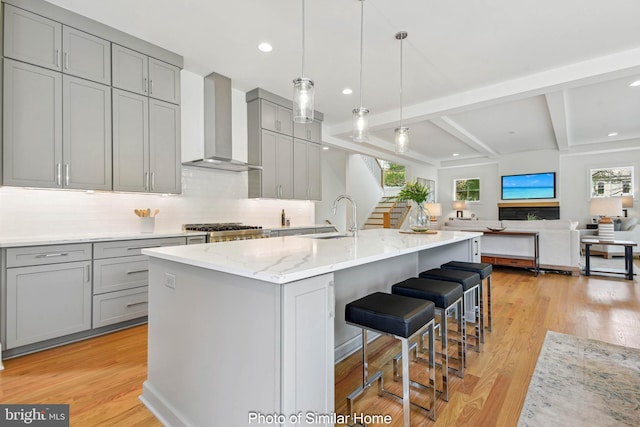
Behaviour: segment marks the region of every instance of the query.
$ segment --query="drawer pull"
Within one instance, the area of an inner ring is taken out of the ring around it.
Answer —
[[[154,248],[163,247],[160,245],[156,245],[154,246],[135,247],[131,247],[127,248],[128,251],[133,250],[138,250],[150,248]]]
[[[132,303],[128,303],[126,306],[127,308],[140,305],[146,304],[149,302],[147,301],[142,301],[140,302]]]
[[[35,258],[46,258],[53,257],[68,256],[69,254],[70,253],[62,252],[60,253],[42,254],[35,255]]]
[[[148,269],[145,269],[141,270],[129,271],[125,274],[129,275],[131,274],[144,273],[149,271]]]

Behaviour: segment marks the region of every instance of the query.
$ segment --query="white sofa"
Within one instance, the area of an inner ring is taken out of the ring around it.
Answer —
[[[580,266],[580,233],[577,229],[578,223],[567,220],[504,220],[500,221],[474,220],[454,220],[445,222],[444,230],[467,230],[488,231],[488,228],[496,228],[505,227],[505,231],[537,231],[539,235],[539,263],[541,269],[568,271],[575,275],[579,274]],[[505,256],[533,256],[533,246],[530,238],[507,238],[496,235],[484,235],[481,242],[481,253],[501,254]]]
[[[640,225],[637,217],[631,217],[627,218],[621,218],[620,230],[614,231],[614,240],[621,240],[632,241],[638,244],[639,246],[632,247],[634,256],[640,255]],[[591,254],[600,254],[610,259],[613,256],[624,256],[624,246],[600,245],[591,245]]]

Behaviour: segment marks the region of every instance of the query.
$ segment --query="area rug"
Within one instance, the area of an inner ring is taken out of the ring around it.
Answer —
[[[640,426],[640,350],[554,332],[548,331],[534,371],[520,416],[518,426],[541,427],[558,426]]]

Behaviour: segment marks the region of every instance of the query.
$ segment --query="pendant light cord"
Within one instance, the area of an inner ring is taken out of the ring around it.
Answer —
[[[304,78],[305,74],[304,75],[305,55],[305,42],[306,44],[305,35],[305,0],[302,0],[302,73],[301,77]]]
[[[364,0],[360,0],[361,4],[361,14],[360,49],[360,108],[362,109],[363,105],[362,98],[363,98],[362,94],[363,80],[363,38],[364,16]]]
[[[402,128],[403,112],[403,57],[403,38],[401,38],[400,41],[400,128]]]

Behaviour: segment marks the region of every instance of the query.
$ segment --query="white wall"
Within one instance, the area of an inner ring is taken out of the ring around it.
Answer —
[[[346,204],[341,202],[335,215],[332,212],[332,205],[337,196],[347,193],[346,187],[347,177],[347,159],[348,155],[345,151],[334,148],[322,151],[322,201],[315,203],[315,216],[317,224],[324,223],[327,219],[340,231],[346,230],[347,226],[346,211]]]
[[[281,209],[285,210],[293,226],[315,224],[315,211],[313,202],[273,200],[247,200],[247,173],[220,171],[183,166],[182,175],[183,194],[168,196],[134,193],[96,192],[0,187],[0,237],[20,237],[61,235],[78,236],[82,234],[136,232],[140,229],[139,219],[132,211],[137,208],[159,208],[161,212],[156,220],[156,229],[164,231],[178,231],[183,223],[212,222],[239,222],[267,227],[279,226]],[[182,95],[182,151],[183,161],[202,157],[204,136],[203,121],[204,102],[203,93],[203,77],[183,70],[181,87]],[[247,148],[246,105],[243,92],[233,90],[233,158],[246,161]]]
[[[560,218],[580,221],[580,227],[584,228],[585,223],[590,222],[589,207],[589,170],[593,168],[624,166],[635,166],[634,184],[635,192],[634,208],[629,209],[629,216],[639,216],[640,156],[640,146],[637,150],[614,152],[601,152],[589,154],[563,155],[556,151],[535,151],[513,155],[503,156],[496,164],[441,169],[438,174],[439,201],[443,204],[443,217],[455,216],[455,211],[451,210],[445,215],[447,206],[450,210],[453,193],[453,178],[481,178],[481,203],[467,203],[468,209],[463,213],[467,217],[472,211],[481,219],[498,219],[497,203],[502,202],[500,192],[500,176],[508,174],[522,174],[540,172],[556,172],[557,188],[556,199],[541,199],[535,201],[558,201],[560,205]]]
[[[361,154],[349,154],[347,161],[347,184],[346,189],[348,194],[356,201],[358,209],[357,213],[358,215],[357,222],[360,229],[362,228],[368,217],[382,197],[384,193],[380,184],[373,175],[362,158]],[[346,217],[350,219],[351,212],[350,207]]]

